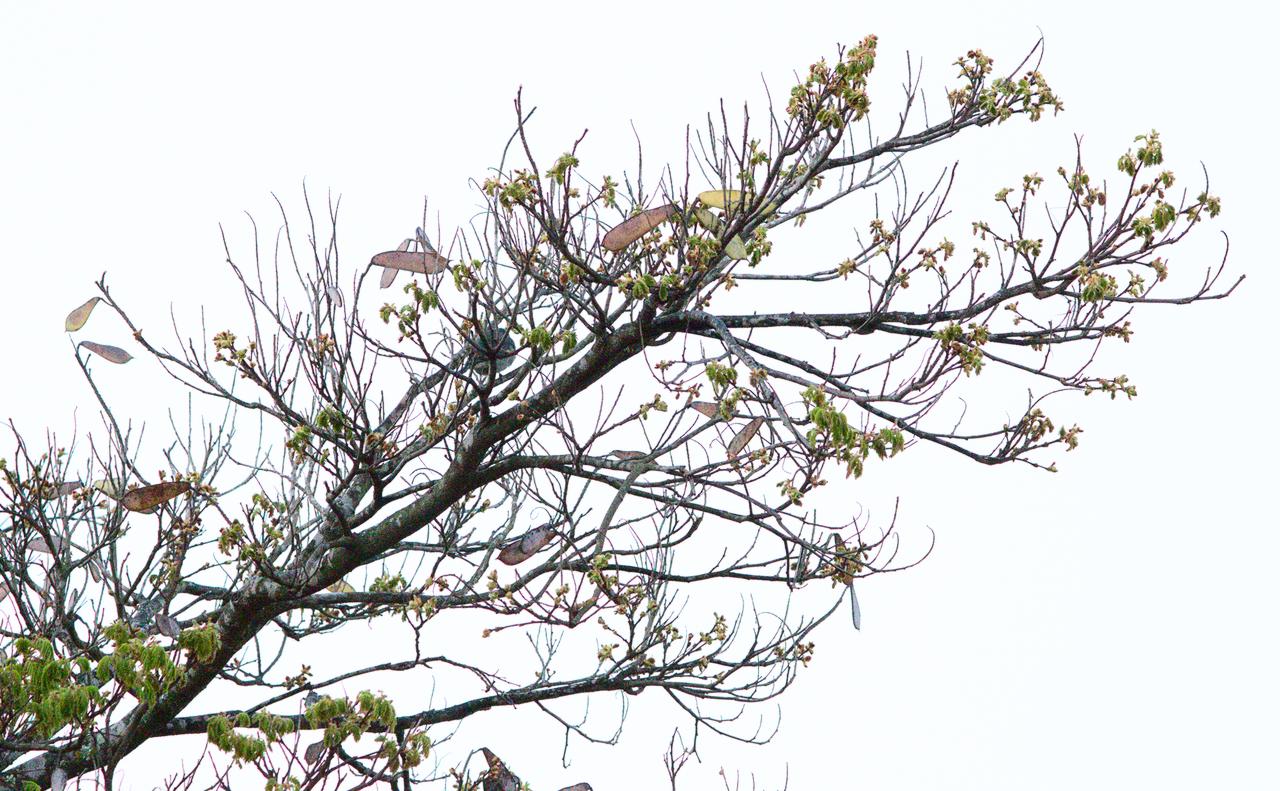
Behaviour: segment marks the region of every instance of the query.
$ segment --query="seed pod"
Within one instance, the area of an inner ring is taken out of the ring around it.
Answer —
[[[747,425],[742,428],[729,444],[727,451],[728,458],[733,459],[737,457],[740,453],[756,434],[764,422],[764,419],[759,417],[750,421]]]
[[[138,512],[147,512],[191,490],[191,483],[184,481],[167,481],[126,492],[120,499],[121,504],[128,510]]]
[[[67,315],[64,325],[67,332],[73,332],[82,328],[87,321],[95,306],[101,301],[101,297],[93,297]]]
[[[606,233],[602,243],[605,249],[616,253],[622,250],[636,240],[676,214],[676,207],[670,203],[663,206],[641,212],[629,218]]]
[[[123,364],[128,362],[132,358],[130,354],[118,347],[86,341],[82,341],[79,345],[85,348],[110,362],[117,364]]]

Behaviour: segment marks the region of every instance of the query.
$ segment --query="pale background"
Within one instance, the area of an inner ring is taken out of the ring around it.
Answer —
[[[920,185],[948,160],[960,160],[955,237],[1000,187],[1070,160],[1074,134],[1084,135],[1086,163],[1107,171],[1135,134],[1157,127],[1183,184],[1194,188],[1202,161],[1226,207],[1218,223],[1173,257],[1186,270],[1217,261],[1223,229],[1232,237],[1231,269],[1249,278],[1231,301],[1140,314],[1137,340],[1104,360],[1136,381],[1141,396],[1132,403],[1077,399],[1058,408],[1086,427],[1081,450],[1059,457],[1057,476],[922,452],[898,473],[867,479],[849,490],[850,505],[903,497],[902,527],[910,537],[937,532],[938,546],[922,567],[862,584],[863,630],[855,634],[841,621],[821,634],[816,660],[782,702],[782,731],[771,747],[739,751],[709,740],[687,787],[714,787],[718,770],[755,774],[762,787],[880,789],[1276,788],[1278,684],[1275,477],[1275,115],[1269,26],[1243,3],[820,3],[450,4],[213,3],[198,11],[175,4],[0,4],[0,332],[4,340],[0,413],[28,431],[95,424],[95,414],[59,324],[102,272],[163,338],[168,309],[191,316],[203,302],[212,317],[230,292],[217,227],[247,245],[246,210],[273,234],[271,191],[299,213],[304,178],[314,198],[343,195],[341,237],[348,262],[358,265],[418,224],[424,194],[446,229],[472,216],[478,204],[466,181],[483,178],[510,132],[515,88],[537,106],[535,142],[548,162],[588,127],[584,166],[616,175],[634,164],[633,121],[653,163],[678,152],[685,129],[722,97],[731,105],[762,99],[762,82],[784,97],[793,71],[872,31],[880,36],[877,112],[889,121],[906,49],[925,60],[925,92],[939,114],[957,55],[978,46],[1008,67],[1043,33],[1048,43],[1043,69],[1068,106],[1059,118],[967,135],[912,172]],[[570,770],[560,769],[560,737],[550,728],[520,737],[509,726],[544,721],[490,714],[483,740],[541,789],[587,778],[598,791],[662,787],[660,754],[675,722],[668,710],[639,707],[618,748],[572,747]],[[145,361],[102,375],[112,392],[138,406],[176,401]],[[152,770],[136,762],[125,787],[148,788]],[[842,258],[837,248],[803,253]]]

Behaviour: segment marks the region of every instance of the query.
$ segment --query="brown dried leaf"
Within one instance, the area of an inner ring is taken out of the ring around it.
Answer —
[[[124,350],[114,346],[87,341],[82,341],[79,345],[85,348],[106,360],[115,364],[123,364],[132,359],[131,355]]]
[[[308,745],[304,752],[304,760],[309,765],[315,764],[322,756],[325,750],[324,739]]]
[[[102,577],[97,560],[90,560],[87,566],[88,572],[95,583],[99,583],[102,582]]]
[[[715,418],[719,416],[719,408],[717,404],[713,402],[694,401],[689,404],[691,408],[709,418]]]
[[[66,332],[73,332],[82,328],[89,318],[95,306],[101,301],[101,297],[93,297],[78,307],[68,314],[65,320],[64,324]]]
[[[643,458],[649,454],[640,451],[620,450],[616,450],[608,454],[612,457],[621,460],[634,460]]]
[[[507,565],[514,565],[527,560],[547,545],[551,540],[554,534],[549,526],[542,526],[529,531],[522,536],[507,543],[500,552],[498,556],[499,561]]]
[[[177,639],[180,634],[180,627],[178,621],[170,615],[161,614],[156,616],[155,621],[159,631],[164,636],[173,639]]]
[[[126,492],[120,499],[121,504],[128,510],[138,512],[146,512],[187,492],[191,489],[191,483],[184,481],[168,481],[143,487]]]
[[[757,417],[745,425],[738,433],[729,444],[727,451],[727,456],[731,459],[736,458],[743,449],[752,439],[756,434],[764,423],[764,419]]]
[[[608,251],[619,252],[633,242],[676,214],[677,209],[674,205],[669,204],[644,211],[629,218],[606,233],[601,243]]]
[[[28,549],[34,552],[39,552],[49,554],[54,554],[48,542],[43,537],[37,536],[28,543]]]
[[[371,259],[373,265],[425,274],[434,274],[445,271],[447,267],[447,259],[437,253],[429,251],[412,252],[408,251],[391,251],[377,254]]]

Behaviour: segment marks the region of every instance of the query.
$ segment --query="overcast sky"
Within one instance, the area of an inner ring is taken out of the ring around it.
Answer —
[[[786,94],[793,71],[871,32],[880,36],[877,112],[886,132],[907,50],[924,61],[926,95],[940,114],[956,56],[976,46],[1010,66],[1044,34],[1044,71],[1068,110],[1043,124],[979,130],[941,148],[913,174],[923,184],[946,162],[959,161],[954,234],[961,236],[998,188],[1070,161],[1079,134],[1087,164],[1107,171],[1137,133],[1159,129],[1170,165],[1192,186],[1205,165],[1225,212],[1172,259],[1182,273],[1216,264],[1230,234],[1230,271],[1249,278],[1228,301],[1142,312],[1136,340],[1103,360],[1138,383],[1134,402],[1076,398],[1057,409],[1086,428],[1080,450],[1058,456],[1058,475],[978,465],[924,451],[895,472],[848,487],[849,503],[875,508],[901,497],[900,525],[908,539],[938,541],[920,567],[862,584],[863,631],[835,623],[820,635],[816,660],[781,703],[782,730],[772,746],[741,752],[710,741],[687,787],[715,787],[718,771],[754,773],[762,787],[886,789],[1260,788],[1277,786],[1277,644],[1276,391],[1275,132],[1273,42],[1257,12],[1229,3],[731,3],[449,4],[210,3],[202,14],[183,4],[0,4],[0,337],[4,337],[0,415],[31,431],[91,424],[95,413],[59,325],[101,274],[162,331],[169,312],[216,315],[229,287],[218,230],[247,245],[247,211],[274,233],[272,193],[300,212],[304,178],[312,196],[342,195],[341,244],[348,261],[361,263],[418,224],[424,195],[445,231],[473,216],[479,204],[467,179],[482,179],[511,131],[514,91],[522,85],[543,157],[551,160],[589,128],[582,156],[587,171],[618,173],[634,166],[634,133],[645,142],[647,162],[679,154],[685,130],[723,97],[731,106]],[[518,739],[498,716],[457,751],[487,743],[539,788],[586,778],[598,790],[661,787],[661,751],[675,718],[638,708],[636,725],[615,749],[574,744],[571,770],[560,769],[559,735],[546,729]],[[116,396],[148,405],[165,381],[141,363],[103,378]],[[840,249],[775,251],[775,255],[844,257]],[[150,787],[137,765],[123,787]],[[868,217],[851,213],[847,227],[864,228]]]

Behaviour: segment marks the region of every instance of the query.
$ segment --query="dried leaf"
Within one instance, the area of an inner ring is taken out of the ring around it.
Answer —
[[[398,252],[404,252],[410,250],[413,243],[413,239],[405,239],[402,243],[397,249]]]
[[[173,639],[177,639],[180,634],[180,627],[178,621],[173,616],[162,614],[156,616],[155,623],[160,633],[164,636]]]
[[[749,256],[746,246],[740,236],[735,235],[725,246],[724,251],[729,258],[735,260],[746,260]]]
[[[643,458],[648,455],[647,452],[623,450],[616,450],[608,454],[612,457],[621,460],[634,460]]]
[[[326,291],[326,293],[332,302],[333,302],[339,306],[344,306],[344,299],[341,290],[335,286],[330,286]]]
[[[380,253],[372,257],[371,263],[374,265],[424,274],[434,274],[445,271],[447,267],[447,260],[438,254],[430,251],[409,252],[400,250]]]
[[[121,504],[128,510],[138,512],[146,512],[187,492],[191,489],[191,483],[184,481],[168,481],[143,487],[126,492],[120,499]]]
[[[106,360],[115,364],[123,364],[132,359],[131,355],[124,350],[117,347],[88,341],[82,341],[79,345],[96,354]]]
[[[756,434],[764,423],[764,419],[759,417],[752,420],[743,427],[732,440],[729,445],[727,451],[728,458],[732,459],[737,457],[738,455],[752,439]]]
[[[585,782],[579,783],[572,786],[560,789],[560,791],[593,791],[592,787],[588,783]]]
[[[416,230],[416,239],[421,249],[434,253],[435,249],[420,226]]]
[[[99,568],[98,560],[90,560],[87,564],[87,568],[90,576],[96,584],[102,582],[102,574]]]
[[[397,277],[400,270],[387,267],[389,268],[384,268],[380,280],[380,288],[385,289],[390,287],[394,282]]]
[[[53,554],[53,550],[48,542],[42,537],[36,535],[28,544],[28,549],[34,552],[39,552],[47,554]]]
[[[520,537],[509,542],[503,547],[498,556],[499,561],[507,565],[515,565],[528,559],[547,545],[554,535],[550,526],[545,525],[529,531]]]
[[[0,602],[4,601],[10,594],[10,590],[4,582],[0,581]]]
[[[674,215],[677,211],[674,205],[670,204],[641,212],[629,218],[606,233],[601,244],[609,251],[618,252]]]
[[[93,297],[75,309],[67,315],[64,325],[67,332],[73,332],[82,328],[89,318],[96,305],[101,301],[101,297]]]
[[[340,593],[355,593],[355,588],[344,580],[340,579],[326,588],[329,592]]]
[[[739,190],[711,190],[702,192],[697,196],[697,200],[705,206],[720,209],[727,209],[731,207],[736,207],[743,203],[744,193]]]
[[[322,756],[325,750],[323,739],[308,745],[304,752],[304,760],[309,765],[315,764]]]
[[[716,403],[712,402],[695,401],[690,403],[691,408],[709,418],[715,418],[719,416],[719,408]]]

